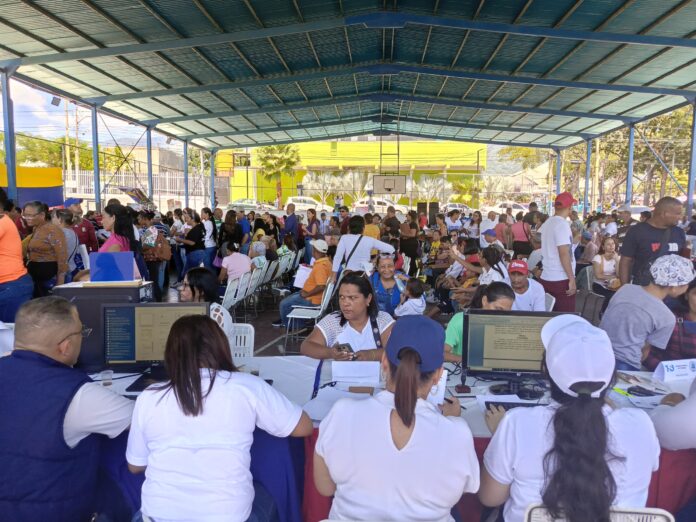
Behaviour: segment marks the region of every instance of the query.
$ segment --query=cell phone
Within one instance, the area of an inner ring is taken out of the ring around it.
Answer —
[[[340,343],[338,346],[338,350],[350,353],[354,353],[354,351],[349,343]]]
[[[636,396],[644,397],[648,397],[658,395],[658,393],[648,389],[641,386],[630,386],[626,391],[630,394]]]

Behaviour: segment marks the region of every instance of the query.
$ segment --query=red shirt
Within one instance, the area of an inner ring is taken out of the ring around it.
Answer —
[[[348,228],[350,217],[346,217],[343,221],[340,226],[340,233],[343,235],[348,233]]]
[[[79,244],[84,244],[87,248],[88,252],[96,252],[99,250],[99,246],[94,227],[91,222],[83,218],[81,221],[72,227],[77,236]]]

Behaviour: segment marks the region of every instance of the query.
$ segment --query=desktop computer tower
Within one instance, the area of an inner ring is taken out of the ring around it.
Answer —
[[[105,354],[102,304],[122,304],[154,301],[153,282],[144,282],[139,286],[120,287],[112,286],[87,286],[81,287],[69,285],[54,286],[53,294],[64,298],[74,303],[78,310],[82,322],[86,327],[93,328],[90,336],[82,340],[81,352],[76,366],[88,372],[95,372],[100,371],[106,366]]]

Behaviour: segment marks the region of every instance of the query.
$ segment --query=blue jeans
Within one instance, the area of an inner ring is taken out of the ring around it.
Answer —
[[[628,362],[621,361],[617,359],[616,361],[616,365],[615,370],[618,371],[640,371],[640,368],[637,368],[627,363]]]
[[[288,318],[287,317],[292,310],[293,306],[316,306],[308,300],[300,296],[300,291],[287,296],[280,302],[279,307],[281,321],[283,325],[287,325]],[[297,320],[293,320],[293,324],[296,328],[299,326]]]
[[[210,270],[214,271],[213,263],[216,253],[216,247],[206,247],[205,250],[204,266]]]
[[[10,323],[14,323],[16,312],[22,304],[32,299],[34,288],[34,284],[30,275],[26,274],[15,280],[0,284],[0,321]]]
[[[676,522],[691,522],[696,520],[696,498],[689,503],[685,506],[676,514],[675,519]]]
[[[251,513],[246,522],[279,522],[279,517],[277,507],[274,500],[263,485],[254,480],[254,498]],[[143,516],[140,510],[134,514],[131,522],[143,522]],[[150,518],[153,522],[157,522],[157,519]]]
[[[193,268],[197,268],[205,259],[205,250],[201,249],[202,250],[195,250],[187,253],[186,258],[186,263],[184,269],[184,274]]]
[[[313,248],[311,245],[310,239],[306,237],[305,243],[305,247],[304,262],[309,265],[311,261]]]
[[[179,245],[174,245],[172,248],[172,256],[177,275],[177,283],[183,279],[185,262],[185,251],[183,247]]]

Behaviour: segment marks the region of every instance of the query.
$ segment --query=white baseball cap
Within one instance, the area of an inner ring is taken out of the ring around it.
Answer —
[[[321,239],[316,239],[318,240],[312,240],[311,242],[311,246],[319,252],[322,253],[326,253],[328,250],[328,246],[327,242]]]
[[[546,323],[541,331],[541,339],[546,351],[545,360],[550,377],[563,392],[575,398],[584,393],[596,398],[600,397],[602,391],[606,389],[612,381],[615,367],[615,358],[610,339],[605,331],[594,326],[582,317],[572,314],[564,314],[553,318]]]

